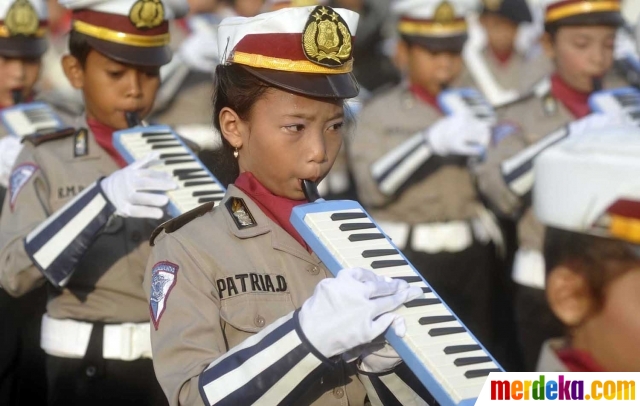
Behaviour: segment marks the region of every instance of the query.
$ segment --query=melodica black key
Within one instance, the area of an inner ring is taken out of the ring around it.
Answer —
[[[173,216],[177,216],[206,203],[213,202],[217,205],[222,200],[226,189],[200,161],[197,157],[168,126],[136,126],[136,127],[114,133],[114,144],[116,148],[128,163],[143,158],[148,154],[155,151],[159,152],[161,158],[158,164],[149,168],[164,172],[170,175],[177,184],[179,189],[165,193],[169,198],[168,212]]]

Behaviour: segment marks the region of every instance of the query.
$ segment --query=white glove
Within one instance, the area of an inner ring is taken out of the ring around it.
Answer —
[[[609,112],[605,113],[596,113],[590,114],[578,120],[573,121],[569,125],[569,133],[571,136],[576,135],[578,136],[584,132],[619,126],[629,125],[633,126],[634,124],[631,120],[631,118],[619,112]]]
[[[13,165],[22,148],[22,144],[18,138],[13,136],[6,136],[0,140],[0,185],[6,188],[8,187],[9,179]]]
[[[404,303],[423,295],[421,288],[411,286],[403,280],[394,280],[378,276],[371,271],[359,268],[341,270],[336,278],[323,280],[317,285],[313,295],[303,305],[299,313],[299,320],[302,331],[311,344],[323,355],[328,358],[338,355],[363,344],[369,343],[392,326],[397,335],[403,336],[406,331],[402,318],[391,312]]]
[[[378,373],[387,372],[399,365],[403,361],[398,354],[386,340],[382,343],[378,343],[365,347],[361,356],[360,357],[361,362],[359,367],[363,372]]]
[[[100,186],[109,200],[116,208],[116,216],[161,219],[164,213],[161,207],[165,206],[169,200],[166,195],[154,193],[148,191],[168,191],[176,189],[178,186],[168,173],[147,169],[151,165],[156,164],[159,157],[159,153],[150,153],[145,157],[132,163],[126,167],[115,172],[101,181]]]
[[[489,143],[491,135],[490,124],[479,120],[469,115],[464,115],[458,114],[442,118],[426,130],[425,135],[426,140],[435,154],[443,156],[450,155],[477,156],[482,155]]]
[[[402,361],[399,355],[387,341],[383,336],[379,336],[370,343],[359,346],[343,354],[342,358],[348,363],[358,359],[360,361],[358,368],[362,371],[372,373],[381,373],[389,371],[399,365]],[[403,318],[401,323],[404,324]]]

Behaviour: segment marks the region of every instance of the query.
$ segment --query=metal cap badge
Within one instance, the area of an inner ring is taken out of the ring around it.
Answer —
[[[132,7],[129,14],[129,18],[136,28],[141,29],[148,29],[157,27],[161,25],[164,19],[164,6],[160,0],[138,0]]]
[[[18,0],[12,4],[7,13],[4,23],[10,35],[20,35],[31,36],[36,34],[40,25],[38,15],[32,4],[26,0]]]
[[[309,61],[322,66],[331,67],[336,67],[341,66],[348,62],[351,58],[352,51],[351,38],[351,34],[347,25],[343,18],[331,8],[326,6],[318,6],[311,13],[305,27],[303,37],[303,50],[306,57]]]

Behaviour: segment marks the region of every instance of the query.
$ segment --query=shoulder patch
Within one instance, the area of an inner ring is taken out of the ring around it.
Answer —
[[[163,230],[168,234],[176,231],[188,223],[212,210],[216,202],[208,202],[189,211],[179,216],[165,222],[155,229],[150,238],[150,245],[154,246],[155,239]]]
[[[509,121],[504,121],[499,123],[492,127],[491,136],[491,145],[497,145],[504,139],[517,133],[521,128],[519,124]]]
[[[160,261],[153,266],[152,271],[150,302],[150,315],[156,330],[158,329],[159,323],[162,315],[166,307],[168,297],[172,289],[176,285],[179,267],[179,266],[173,263],[166,261]]]
[[[26,184],[29,180],[39,168],[35,163],[23,163],[16,167],[12,172],[9,181],[9,190],[10,208],[13,213],[15,203],[19,194],[21,190]]]
[[[31,143],[35,146],[37,146],[43,143],[54,140],[67,137],[76,134],[76,130],[71,127],[66,128],[62,129],[49,133],[37,133],[29,135],[23,137],[23,142],[27,141]],[[82,129],[77,131],[84,130]]]
[[[243,229],[253,227],[257,225],[255,220],[242,198],[232,197],[225,202],[225,205],[239,230]]]

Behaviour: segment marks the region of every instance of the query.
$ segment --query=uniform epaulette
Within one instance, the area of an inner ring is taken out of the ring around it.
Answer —
[[[179,216],[165,222],[155,229],[150,238],[150,245],[154,247],[154,239],[163,231],[169,234],[178,230],[188,223],[212,210],[216,202],[208,202]]]
[[[35,146],[54,140],[64,138],[75,134],[78,130],[72,127],[68,127],[53,132],[47,133],[36,133],[22,137],[22,142],[28,141]]]

